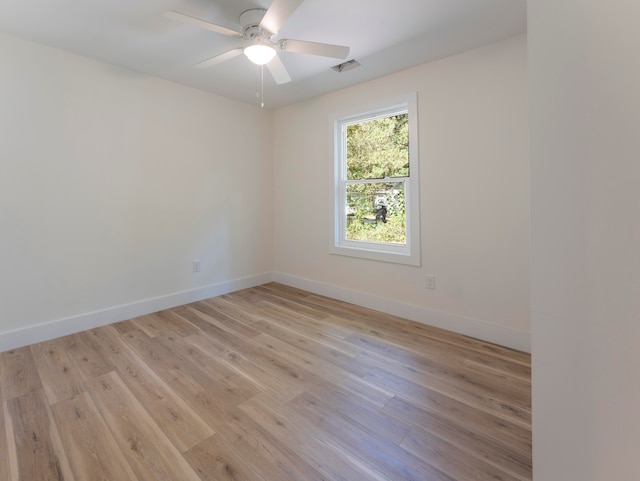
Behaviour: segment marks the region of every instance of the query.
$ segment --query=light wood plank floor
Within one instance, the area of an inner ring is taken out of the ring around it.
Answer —
[[[529,355],[280,285],[272,283],[0,354],[0,481],[187,480],[288,481],[531,480],[531,412]]]

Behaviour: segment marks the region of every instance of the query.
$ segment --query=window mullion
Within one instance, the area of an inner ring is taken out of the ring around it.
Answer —
[[[345,185],[350,184],[364,184],[385,183],[394,183],[405,182],[409,180],[409,177],[396,177],[390,178],[386,178],[376,179],[348,179],[344,180]]]

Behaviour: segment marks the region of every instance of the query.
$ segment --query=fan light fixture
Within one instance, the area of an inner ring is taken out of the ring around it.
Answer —
[[[267,45],[261,44],[255,44],[244,48],[243,51],[246,57],[252,62],[257,65],[264,65],[271,61],[276,54],[275,49]]]

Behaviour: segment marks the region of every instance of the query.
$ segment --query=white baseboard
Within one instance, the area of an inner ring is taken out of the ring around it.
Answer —
[[[0,333],[0,352],[6,351],[35,343],[53,339],[82,331],[170,308],[270,282],[272,278],[271,272],[216,284],[154,298],[144,300],[103,310],[91,312],[68,318],[56,320],[37,325]]]
[[[291,275],[283,273],[275,272],[273,276],[273,281],[339,300],[380,311],[389,314],[458,333],[521,351],[531,353],[531,334],[525,331],[517,330],[475,319],[444,312],[437,311],[362,292]]]

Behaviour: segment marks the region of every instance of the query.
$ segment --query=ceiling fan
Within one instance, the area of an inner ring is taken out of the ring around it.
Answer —
[[[195,66],[199,68],[208,68],[244,53],[252,62],[258,65],[266,65],[277,84],[283,84],[291,81],[291,77],[276,52],[278,50],[329,57],[340,59],[345,59],[349,53],[349,47],[329,44],[289,39],[276,39],[278,32],[282,26],[304,0],[273,0],[268,10],[260,9],[250,9],[241,14],[239,20],[240,30],[235,30],[208,22],[176,11],[166,11],[164,17],[239,39],[239,46],[228,51],[205,60]]]

